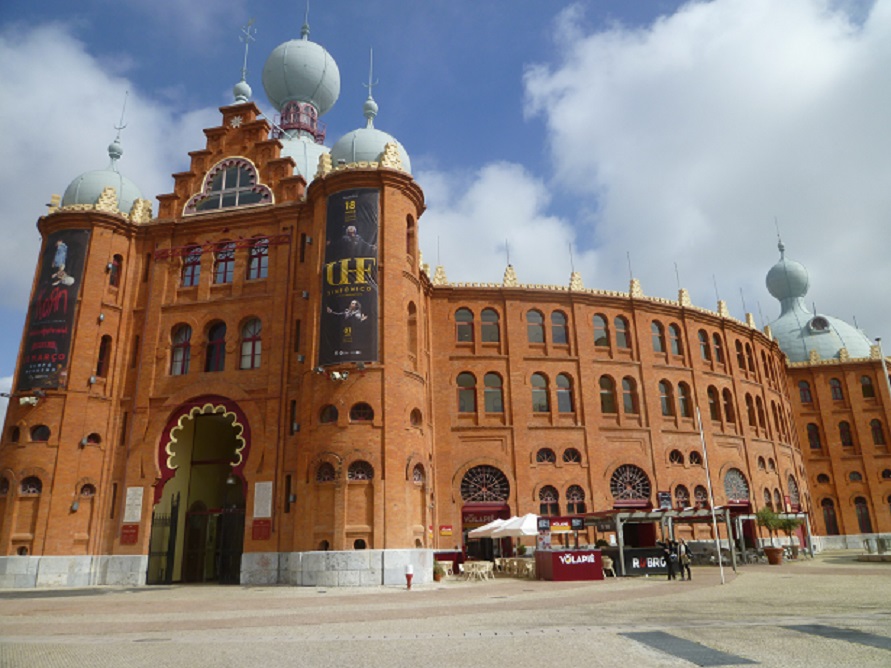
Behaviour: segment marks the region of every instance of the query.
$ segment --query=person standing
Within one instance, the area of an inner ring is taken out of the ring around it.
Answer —
[[[685,571],[686,571],[686,580],[692,580],[692,574],[690,566],[691,562],[691,556],[689,548],[685,540],[681,537],[677,549],[679,561],[679,565],[681,580],[685,580]]]
[[[667,572],[667,580],[676,580],[676,573],[675,569],[677,562],[677,552],[672,547],[672,543],[668,541],[658,543],[662,548],[662,556],[666,566]]]

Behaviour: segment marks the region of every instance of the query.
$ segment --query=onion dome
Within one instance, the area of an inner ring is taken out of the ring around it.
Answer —
[[[780,347],[791,362],[804,362],[809,360],[813,351],[821,359],[839,358],[841,349],[845,349],[850,358],[870,357],[872,343],[866,335],[856,327],[838,318],[810,311],[804,302],[809,286],[808,272],[802,264],[784,257],[785,246],[780,241],[779,248],[781,255],[780,261],[769,270],[766,280],[768,291],[781,303],[781,315],[769,326]]]
[[[242,103],[247,102],[251,99],[252,92],[251,88],[243,78],[233,88],[233,94],[235,103]]]
[[[110,163],[106,169],[89,171],[82,174],[73,180],[65,191],[60,204],[61,208],[76,205],[95,205],[107,186],[114,188],[118,201],[118,211],[128,215],[137,199],[142,199],[141,192],[135,184],[117,170],[117,162],[121,157],[123,152],[118,135],[108,148]]]

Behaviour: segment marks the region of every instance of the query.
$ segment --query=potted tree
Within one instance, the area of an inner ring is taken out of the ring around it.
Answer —
[[[759,527],[766,528],[770,536],[770,545],[763,548],[769,564],[774,565],[782,565],[783,549],[774,545],[774,538],[780,527],[781,518],[769,507],[765,506],[756,513],[756,521]]]
[[[794,543],[793,533],[799,528],[803,522],[801,519],[790,517],[779,518],[779,529],[787,535],[793,560],[798,558],[799,546]]]
[[[433,580],[436,582],[440,582],[445,575],[445,571],[443,567],[438,563],[434,563],[433,572]]]

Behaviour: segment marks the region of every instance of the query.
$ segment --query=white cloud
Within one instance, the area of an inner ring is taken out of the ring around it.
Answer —
[[[581,269],[587,285],[625,289],[627,250],[646,293],[672,297],[676,290],[674,262],[697,304],[714,305],[713,275],[734,312],[741,313],[739,289],[744,289],[750,312],[758,299],[768,320],[776,316],[776,304],[763,287],[764,273],[776,261],[774,217],[778,219],[790,255],[807,265],[812,275],[811,298],[820,310],[850,320],[853,314],[872,335],[891,334],[883,287],[891,282],[891,266],[885,255],[891,241],[891,135],[886,131],[891,99],[891,1],[878,0],[860,24],[822,0],[717,0],[690,4],[648,28],[631,30],[619,26],[592,34],[583,32],[578,6],[572,7],[558,20],[555,41],[563,45],[562,62],[531,67],[526,73],[527,113],[543,119],[548,129],[555,185],[578,196],[600,200],[592,223],[599,265]]]

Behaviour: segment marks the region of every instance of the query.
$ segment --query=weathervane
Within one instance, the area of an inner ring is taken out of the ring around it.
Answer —
[[[117,130],[116,141],[120,139],[120,131],[127,127],[124,121],[125,117],[126,105],[129,93],[128,89],[125,93],[124,100],[122,108],[121,118],[119,124],[113,127]]]
[[[246,82],[247,64],[249,46],[250,42],[255,41],[256,28],[252,27],[256,19],[251,18],[245,26],[241,30],[241,34],[238,39],[245,44],[242,74],[242,80]]]
[[[379,81],[373,81],[373,47],[370,47],[369,66],[369,76],[368,83],[362,85],[368,88],[368,99],[373,99],[372,95],[372,91],[373,87],[379,83]]]

